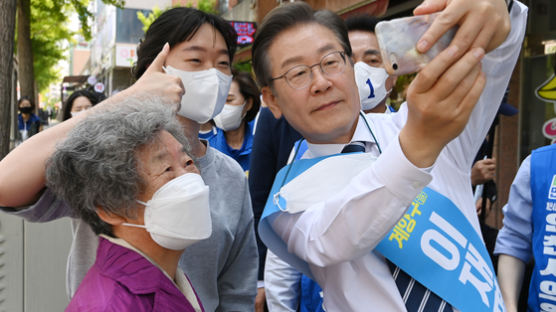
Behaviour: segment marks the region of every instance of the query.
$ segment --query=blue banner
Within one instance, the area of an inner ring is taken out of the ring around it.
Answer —
[[[425,188],[415,199],[408,209],[406,213],[378,245],[376,250],[460,311],[505,311],[505,308],[492,263],[482,239],[460,211],[448,198],[429,188]],[[324,158],[338,156],[334,155],[319,158],[298,160],[282,169],[277,175],[259,225],[259,235],[266,245],[276,254],[306,275],[312,277],[308,264],[301,259],[287,251],[286,245],[274,232],[271,226],[274,214],[283,213],[273,202],[273,195],[279,192],[280,188],[294,178]],[[280,206],[284,207],[287,203],[280,197]]]

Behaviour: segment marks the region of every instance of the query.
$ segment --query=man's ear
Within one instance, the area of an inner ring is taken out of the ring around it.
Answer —
[[[261,89],[263,100],[266,104],[276,119],[279,119],[282,115],[281,109],[277,103],[276,97],[269,86],[266,86]]]
[[[103,208],[99,206],[98,208],[97,206],[96,212],[100,219],[105,222],[111,225],[118,225],[127,221],[124,217],[115,214],[107,211]]]

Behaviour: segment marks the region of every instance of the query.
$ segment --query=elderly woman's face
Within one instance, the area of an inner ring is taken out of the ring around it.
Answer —
[[[192,159],[186,152],[182,144],[177,141],[168,131],[162,131],[154,142],[140,149],[137,154],[139,166],[139,171],[146,185],[145,189],[139,194],[138,199],[145,202],[151,199],[154,193],[161,187],[173,179],[187,173],[199,173]],[[144,214],[140,213],[138,215],[142,219]]]

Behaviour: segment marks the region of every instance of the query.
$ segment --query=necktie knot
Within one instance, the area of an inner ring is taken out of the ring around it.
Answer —
[[[344,147],[341,152],[342,153],[365,152],[366,151],[365,144],[365,142],[359,141],[354,141],[344,146]]]

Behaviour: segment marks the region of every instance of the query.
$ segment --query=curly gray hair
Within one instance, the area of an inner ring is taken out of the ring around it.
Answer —
[[[140,165],[136,159],[138,149],[156,141],[161,131],[165,130],[172,134],[189,152],[189,145],[180,125],[171,109],[153,98],[142,99],[128,98],[108,110],[92,114],[73,128],[65,140],[61,142],[47,163],[46,175],[47,185],[58,196],[67,202],[73,211],[73,215],[79,216],[92,227],[93,231],[98,234],[102,233],[113,236],[112,227],[100,219],[95,210],[100,206],[107,212],[129,217],[136,217],[136,198],[144,186],[144,182],[137,170]]]

